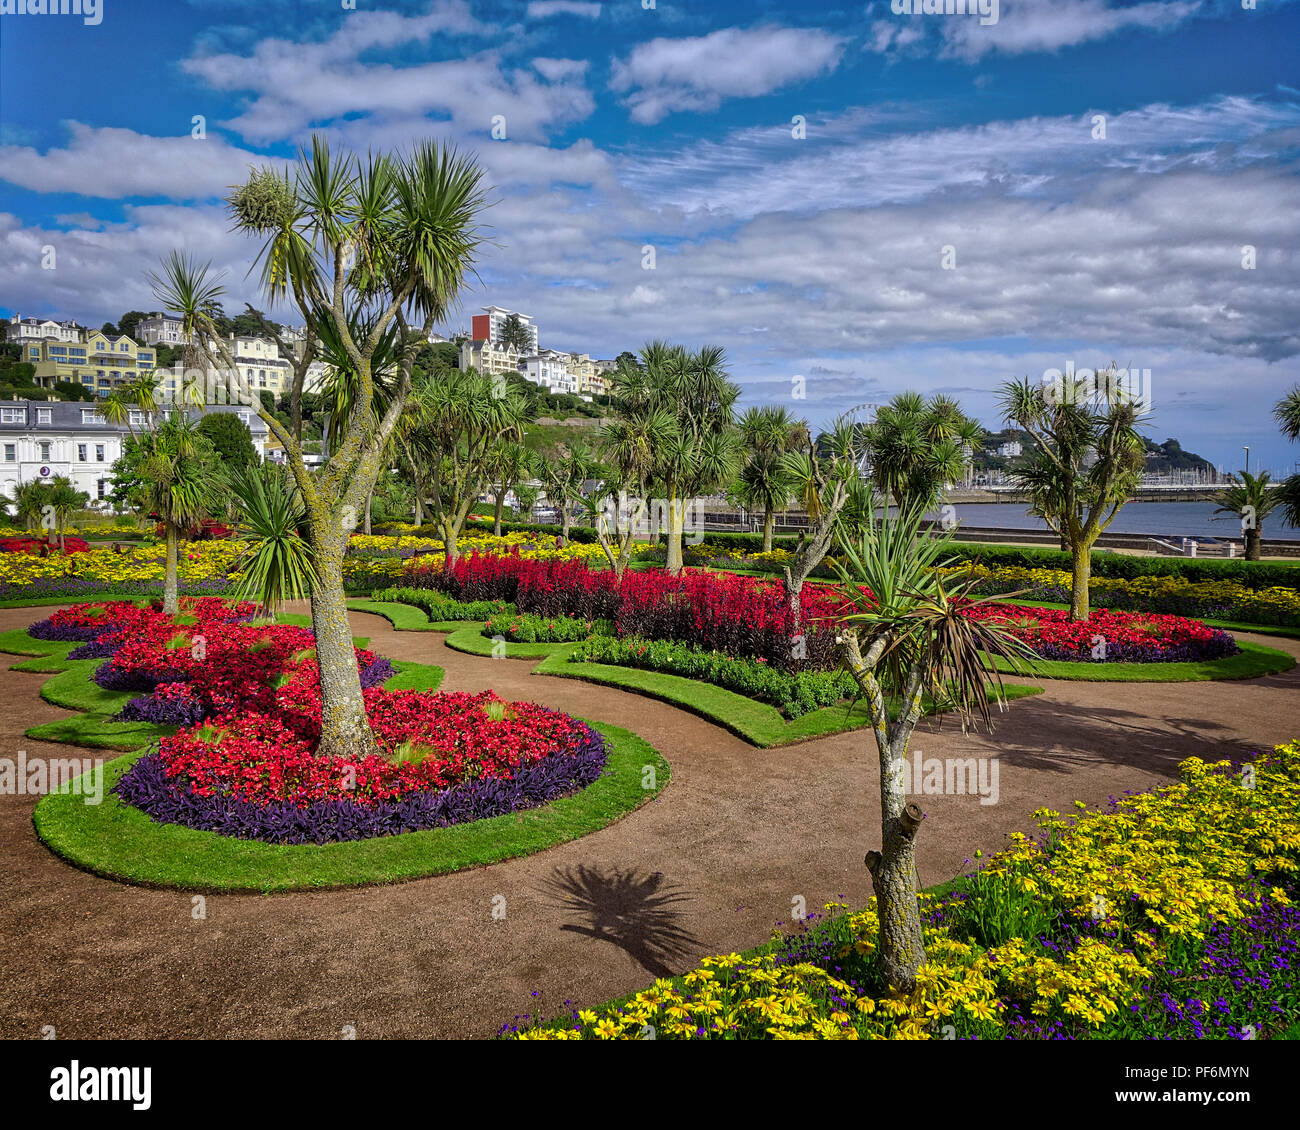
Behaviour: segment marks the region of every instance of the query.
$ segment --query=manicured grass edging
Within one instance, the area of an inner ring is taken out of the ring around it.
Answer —
[[[1074,662],[1041,660],[1018,664],[1000,657],[995,660],[999,671],[1011,674],[1076,681],[1119,682],[1171,682],[1233,680],[1253,678],[1288,670],[1296,665],[1295,659],[1283,651],[1239,640],[1240,654],[1217,660],[1193,662],[1141,663]]]
[[[828,706],[788,721],[775,707],[703,681],[638,668],[574,661],[570,657],[578,643],[505,643],[504,658],[542,660],[531,673],[580,680],[606,685],[669,703],[719,725],[759,748],[785,745],[870,725],[865,704]],[[482,635],[483,623],[459,624],[444,642],[448,648],[476,656],[491,657],[495,641]],[[1040,687],[1007,684],[1004,689],[1007,701],[1042,692]]]
[[[135,884],[215,892],[305,890],[399,882],[490,864],[538,852],[605,827],[649,801],[665,786],[671,773],[667,761],[645,741],[618,726],[589,722],[611,742],[606,773],[581,792],[537,808],[460,825],[351,842],[316,845],[281,845],[232,838],[155,821],[108,791],[141,754],[137,752],[106,763],[102,804],[84,805],[76,780],[38,802],[32,818],[38,835],[61,858],[95,874]],[[654,788],[645,788],[647,766],[654,768]]]
[[[73,717],[35,725],[24,732],[33,739],[71,744],[86,748],[132,751],[141,749],[158,738],[175,732],[175,727],[141,722],[119,722],[111,720],[138,692],[104,690],[91,678],[103,659],[69,660],[66,655],[80,643],[39,640],[20,629],[0,633],[0,652],[37,657],[11,666],[12,671],[56,673],[42,684],[40,696],[54,705],[77,712]],[[441,667],[393,660],[396,674],[383,685],[392,690],[435,690],[445,675]],[[357,646],[365,646],[366,638],[357,637]]]
[[[865,703],[828,706],[788,721],[776,708],[706,682],[649,670],[569,660],[569,653],[575,645],[550,645],[554,650],[532,673],[583,680],[608,685],[663,701],[700,716],[732,732],[759,748],[785,745],[871,725]],[[1040,687],[1008,684],[1003,688],[1007,702],[1043,691]]]

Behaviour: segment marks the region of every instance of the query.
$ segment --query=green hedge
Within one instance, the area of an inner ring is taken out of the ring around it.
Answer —
[[[1168,557],[1142,557],[1095,551],[1092,555],[1092,571],[1094,576],[1130,579],[1151,576],[1181,577],[1190,581],[1234,581],[1254,590],[1276,586],[1293,587],[1300,583],[1300,560],[1296,565],[1268,562],[1249,562],[1239,559],[1199,559]],[[953,547],[954,555],[967,559],[977,559],[987,566],[1013,566],[1070,570],[1073,562],[1069,553],[1054,549],[1004,547],[957,542]]]

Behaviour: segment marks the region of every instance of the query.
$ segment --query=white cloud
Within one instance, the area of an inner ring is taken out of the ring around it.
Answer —
[[[664,210],[677,210],[699,218],[751,217],[770,212],[801,212],[902,203],[960,192],[967,200],[987,195],[1076,196],[1081,181],[1116,172],[1155,173],[1189,165],[1225,170],[1274,159],[1279,149],[1297,149],[1300,126],[1300,102],[1225,97],[1191,106],[1151,105],[1106,117],[1106,140],[1094,139],[1091,112],[1067,117],[1035,117],[963,127],[918,129],[916,108],[881,105],[808,122],[809,142],[794,141],[785,126],[743,129],[717,141],[704,140],[668,154],[624,157],[619,175]]]
[[[890,4],[880,0],[867,6],[868,15],[874,18],[867,47],[873,51],[895,54],[917,54],[936,41],[941,55],[973,62],[994,51],[1006,54],[1049,53],[1135,31],[1164,32],[1193,17],[1214,14],[1204,0],[1154,0],[1119,6],[1107,0],[999,0],[996,23],[984,24],[979,14],[893,13]]]
[[[587,2],[587,0],[531,0],[527,8],[527,17],[531,19],[543,19],[560,15],[567,15],[595,19],[601,15],[602,4],[598,2]]]
[[[842,56],[845,39],[815,28],[761,27],[751,29],[725,28],[700,37],[655,39],[637,46],[626,59],[613,62],[610,88],[623,94],[635,121],[652,124],[673,112],[714,110],[726,98],[759,96],[834,69]]]
[[[281,166],[284,162],[235,147],[211,132],[204,141],[189,137],[152,137],[127,129],[94,127],[74,121],[65,123],[71,136],[67,146],[40,153],[34,148],[22,146],[0,146],[0,179],[37,192],[61,192],[101,198],[162,197],[174,200],[203,199],[223,194],[228,186],[243,180],[251,163]]]
[[[561,68],[554,81],[544,81],[528,70],[506,71],[498,51],[488,50],[458,58],[406,66],[373,60],[372,52],[389,52],[441,36],[485,36],[495,29],[476,20],[461,0],[440,0],[426,15],[409,17],[390,12],[355,12],[331,35],[319,42],[301,43],[281,38],[262,39],[249,56],[226,53],[194,55],[182,62],[183,69],[218,90],[253,95],[245,111],[223,124],[258,144],[300,137],[315,124],[339,119],[362,120],[381,130],[388,121],[427,116],[446,133],[485,136],[491,129],[493,116],[504,116],[509,137],[534,141],[545,137],[550,129],[588,117],[595,105],[576,68]]]

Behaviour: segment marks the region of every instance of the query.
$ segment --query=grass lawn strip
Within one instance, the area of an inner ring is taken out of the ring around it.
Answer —
[[[1240,654],[1216,660],[1160,663],[1120,663],[1042,660],[1016,664],[1000,657],[995,660],[998,670],[1005,674],[1076,681],[1119,682],[1173,682],[1234,680],[1254,678],[1289,670],[1296,665],[1295,659],[1283,651],[1239,640]]]
[[[602,723],[588,722],[611,742],[606,773],[581,792],[540,807],[459,825],[351,842],[316,845],[283,845],[231,838],[152,820],[142,812],[120,802],[109,790],[142,753],[138,752],[105,763],[104,803],[85,805],[75,782],[39,801],[32,818],[39,836],[55,853],[76,866],[102,876],[137,884],[208,892],[313,890],[404,881],[490,864],[538,852],[605,827],[651,800],[667,783],[671,772],[665,759],[645,741],[625,729]],[[646,766],[654,767],[655,788],[642,787]]]
[[[41,686],[41,697],[54,705],[77,712],[73,717],[31,726],[24,734],[34,739],[78,745],[87,748],[127,751],[138,750],[159,738],[175,732],[175,727],[142,722],[118,722],[111,719],[139,692],[106,690],[93,681],[93,674],[104,659],[68,660],[67,653],[81,644],[77,641],[50,641],[34,639],[23,629],[0,632],[0,652],[37,657],[10,667],[11,671],[56,673]],[[442,668],[407,662],[392,661],[396,674],[384,685],[391,690],[434,690],[442,682]],[[357,637],[357,646],[365,646],[366,637]],[[281,622],[290,622],[291,617],[281,617]]]

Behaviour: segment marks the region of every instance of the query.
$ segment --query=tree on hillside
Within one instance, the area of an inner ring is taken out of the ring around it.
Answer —
[[[1254,475],[1243,471],[1239,479],[1235,474],[1229,476],[1227,485],[1215,495],[1214,501],[1218,503],[1214,513],[1230,513],[1240,517],[1246,560],[1260,561],[1263,520],[1278,506],[1280,500],[1267,471]]]
[[[531,332],[516,313],[511,313],[504,319],[499,335],[499,343],[507,349],[523,355],[531,352],[532,346],[532,337]]]
[[[70,401],[93,401],[95,397],[93,392],[78,382],[56,381],[52,389],[63,399]]]
[[[290,172],[259,168],[227,198],[236,229],[265,240],[258,258],[263,289],[272,302],[290,298],[307,330],[307,348],[294,357],[291,396],[294,420],[288,429],[258,401],[256,408],[281,446],[306,511],[306,537],[313,554],[312,614],[322,702],[321,756],[365,757],[376,749],[363,698],[341,574],[348,538],[384,464],[389,438],[407,402],[414,359],[435,324],[442,322],[472,269],[480,239],[476,225],[484,203],[481,167],[447,147],[421,141],[405,155],[338,156],[318,134]],[[351,411],[325,466],[318,473],[307,468],[298,434],[302,386],[316,331],[328,319],[356,369],[356,390]],[[173,252],[154,288],[165,308],[179,314],[206,361],[228,372],[235,362],[210,312],[223,291],[209,269]],[[380,340],[395,322],[399,339],[397,384],[387,410],[377,419],[372,359]],[[367,312],[369,332],[360,340],[351,332],[357,311]]]
[[[1029,495],[1031,507],[1067,542],[1074,562],[1070,619],[1086,620],[1090,613],[1089,589],[1092,547],[1136,489],[1144,463],[1142,438],[1135,429],[1141,417],[1138,405],[1119,382],[1114,366],[1093,376],[1082,370],[1059,375],[1055,385],[1012,380],[1003,385],[1000,404],[1005,418],[1031,434],[1037,446],[1033,456],[1020,461],[1008,471],[1012,481]]]
[[[807,442],[809,433],[806,422],[795,418],[784,405],[749,408],[740,418],[739,429],[745,447],[745,460],[734,488],[736,494],[745,506],[763,511],[763,552],[770,552],[773,544],[775,512],[788,504],[796,488],[785,455]]]
[[[149,317],[148,313],[135,310],[126,312],[119,320],[118,328],[123,335],[135,338],[139,322]]]
[[[214,412],[204,416],[198,424],[198,433],[206,438],[231,474],[240,468],[256,466],[260,461],[248,426],[233,413],[223,412]]]

